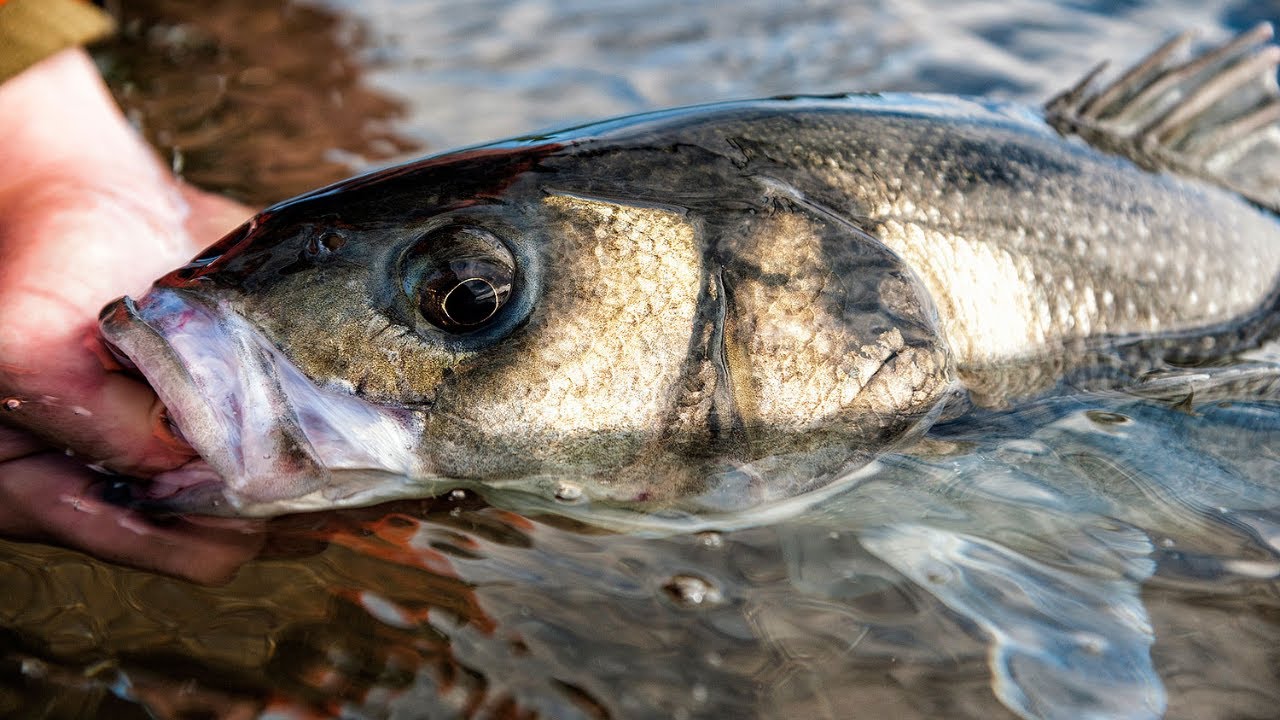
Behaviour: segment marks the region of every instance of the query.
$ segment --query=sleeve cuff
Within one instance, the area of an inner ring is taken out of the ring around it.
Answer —
[[[114,32],[114,21],[107,13],[82,0],[0,0],[0,82],[7,80],[43,59],[65,48],[88,43],[108,36]]]

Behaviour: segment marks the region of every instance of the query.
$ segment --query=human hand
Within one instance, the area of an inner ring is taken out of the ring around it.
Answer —
[[[174,178],[124,120],[85,52],[72,48],[47,59],[0,85],[0,270],[0,536],[56,541],[104,558],[210,583],[225,579],[255,553],[262,539],[240,530],[181,522],[159,526],[135,512],[104,502],[93,488],[107,478],[85,466],[89,462],[111,471],[143,477],[182,465],[194,453],[165,430],[162,406],[147,384],[114,369],[95,334],[98,310],[112,298],[145,290],[149,283],[245,219],[251,211],[228,200],[196,190]]]

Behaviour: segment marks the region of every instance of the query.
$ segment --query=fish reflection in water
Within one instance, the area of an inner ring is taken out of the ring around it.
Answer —
[[[930,706],[950,718],[1003,714],[977,698],[986,660],[999,701],[1022,717],[1159,717],[1167,705],[1161,674],[1171,671],[1185,702],[1216,682],[1240,702],[1232,712],[1265,716],[1275,686],[1266,667],[1198,677],[1187,688],[1183,652],[1206,644],[1265,653],[1278,634],[1261,621],[1179,626],[1186,618],[1149,617],[1142,596],[1236,588],[1241,607],[1275,608],[1276,561],[1274,452],[1280,420],[1272,403],[1220,401],[1194,408],[1194,416],[1174,403],[1108,395],[1051,400],[936,435],[921,452],[886,457],[852,485],[771,528],[731,531],[710,548],[696,536],[653,540],[655,547],[616,537],[573,561],[559,534],[539,533],[533,549],[558,569],[536,578],[554,598],[587,590],[619,600],[636,591],[640,607],[652,606],[653,585],[676,569],[715,585],[724,605],[700,610],[682,658],[630,656],[672,611],[637,611],[624,625],[602,632],[592,619],[575,620],[554,602],[538,602],[531,625],[574,630],[565,640],[598,668],[616,660],[619,674],[600,696],[625,705],[666,662],[678,662],[682,688],[707,688],[706,707],[678,696],[641,714],[697,710],[696,716],[725,715],[742,692],[774,716],[848,716],[840,709],[854,703],[876,717],[888,712],[928,715]],[[887,672],[904,698],[869,691],[883,682],[884,663],[901,664],[902,674]],[[1211,717],[1218,711],[1192,703],[1176,708],[1175,717]],[[747,691],[742,677],[722,677],[725,667],[749,669],[757,690]],[[503,550],[474,563],[470,572],[492,573]],[[735,644],[743,636],[764,643],[762,648]],[[522,556],[508,571],[530,567]],[[964,709],[965,686],[976,695]]]
[[[55,670],[90,655],[108,658],[71,684],[83,698],[108,686],[148,707],[270,708],[278,712],[350,717],[499,716],[518,711],[546,717],[839,717],[860,716],[935,717],[1137,718],[1168,717],[1268,717],[1279,698],[1271,658],[1278,641],[1276,579],[1280,406],[1251,396],[1184,403],[1115,393],[1056,398],[937,431],[913,452],[885,456],[847,484],[774,524],[712,528],[672,516],[621,534],[530,509],[525,516],[488,506],[469,494],[382,508],[294,517],[277,525],[270,557],[252,563],[225,589],[196,588],[138,572],[95,570],[72,557],[16,553],[6,565],[5,625],[20,638],[45,638],[46,645],[17,644],[45,674],[26,676],[27,690],[71,682]],[[70,599],[106,581],[120,599],[76,604]],[[138,610],[103,614],[115,602]]]

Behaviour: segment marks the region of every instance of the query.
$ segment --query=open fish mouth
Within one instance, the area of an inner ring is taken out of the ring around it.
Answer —
[[[422,419],[412,410],[372,404],[355,396],[319,387],[296,368],[272,343],[236,312],[178,289],[156,288],[137,300],[125,296],[107,306],[99,319],[104,339],[146,378],[166,407],[174,434],[192,446],[202,459],[156,476],[144,503],[167,511],[240,516],[259,516],[372,503],[384,497],[403,496],[407,484],[419,485],[432,476],[416,452],[421,437]]]

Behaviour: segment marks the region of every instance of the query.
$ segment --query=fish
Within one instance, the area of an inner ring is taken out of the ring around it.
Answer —
[[[1280,284],[1280,93],[1275,84],[1280,52],[1266,23],[1187,60],[1188,36],[1175,38],[1107,85],[1096,71],[1040,108],[985,98],[879,93],[734,101],[634,115],[440,154],[343,181],[267,208],[138,297],[119,298],[99,318],[103,343],[155,388],[179,437],[201,458],[151,479],[138,501],[157,511],[254,517],[362,505],[465,488],[630,508],[681,508],[694,513],[736,512],[811,493],[924,436],[936,423],[1084,387],[1128,387],[1167,369],[1212,364],[1258,346],[1276,333]]]

